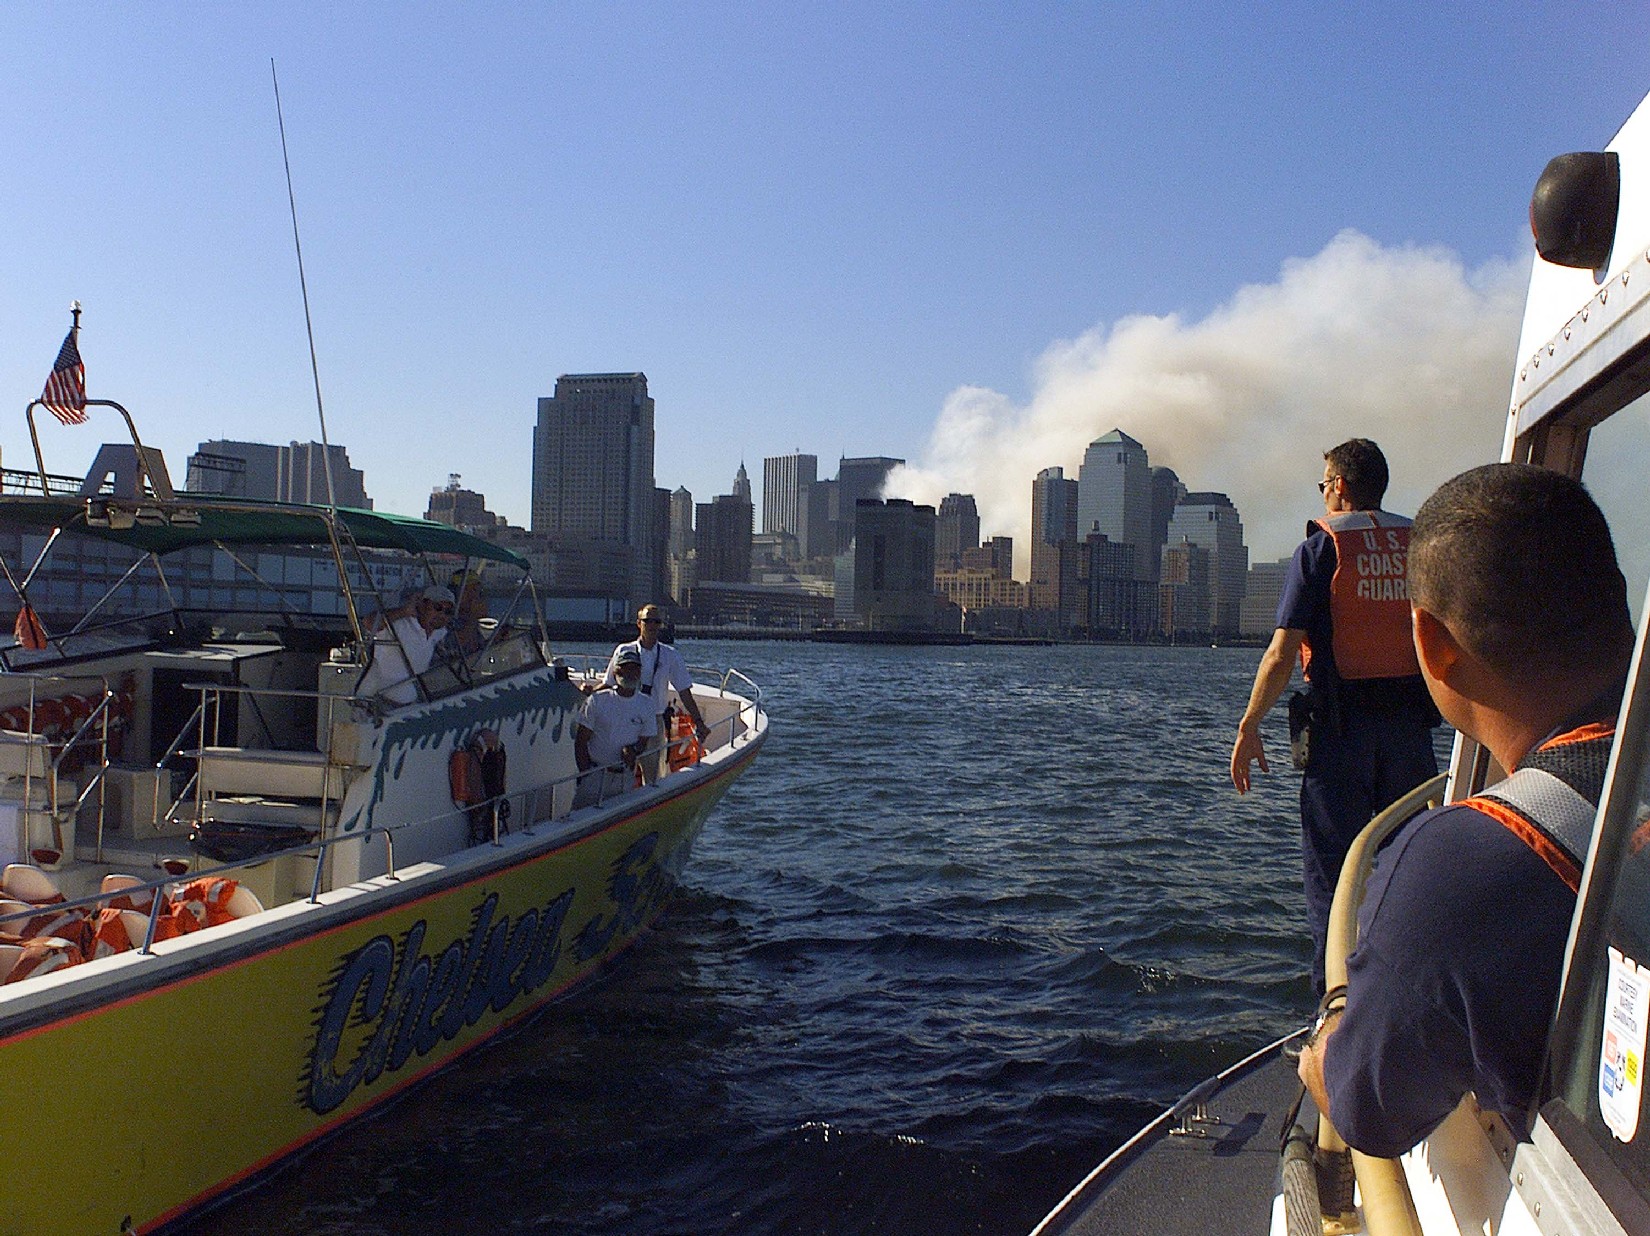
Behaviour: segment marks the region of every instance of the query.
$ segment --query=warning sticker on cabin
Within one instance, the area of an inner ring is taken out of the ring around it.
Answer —
[[[1612,947],[1608,949],[1610,968],[1607,989],[1599,1077],[1599,1105],[1604,1122],[1621,1142],[1630,1142],[1636,1133],[1642,1096],[1647,1026],[1650,1026],[1650,968],[1644,968]]]

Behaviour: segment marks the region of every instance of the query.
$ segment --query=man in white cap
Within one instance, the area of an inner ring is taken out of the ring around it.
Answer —
[[[670,699],[670,689],[674,687],[683,708],[694,723],[696,737],[702,742],[708,731],[693,695],[693,680],[687,663],[678,650],[660,640],[664,622],[664,612],[659,605],[648,603],[637,614],[638,639],[617,647],[602,681],[602,686],[613,686],[616,681],[620,654],[634,649],[640,659],[641,670],[640,691],[653,699],[657,716],[656,755],[644,763],[644,772],[650,781],[656,781],[666,767],[665,744],[668,737],[665,718]]]
[[[411,704],[418,698],[416,677],[429,669],[436,649],[454,612],[456,602],[453,592],[443,585],[433,584],[425,588],[409,603],[380,616],[373,640],[371,661],[356,688],[355,695],[365,698],[377,696],[392,706]]]
[[[614,656],[615,685],[595,691],[586,701],[575,731],[575,759],[581,775],[573,806],[577,807],[593,804],[630,788],[639,753],[653,741],[657,718],[651,697],[640,691],[641,658],[633,645],[620,646]]]

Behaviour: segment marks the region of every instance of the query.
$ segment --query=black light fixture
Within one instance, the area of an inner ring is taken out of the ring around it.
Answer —
[[[1561,266],[1598,271],[1607,265],[1613,245],[1620,199],[1620,160],[1615,152],[1574,152],[1552,158],[1539,178],[1530,202],[1530,226],[1541,259]]]

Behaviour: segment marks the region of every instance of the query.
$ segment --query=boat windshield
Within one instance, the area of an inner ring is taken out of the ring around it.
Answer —
[[[1650,1024],[1650,759],[1650,679],[1640,674],[1618,735],[1615,774],[1589,879],[1550,1063],[1552,1099],[1541,1113],[1578,1162],[1595,1163],[1594,1186],[1625,1223],[1622,1207],[1650,1195],[1650,1113],[1645,1110],[1646,1029]],[[1615,1191],[1599,1176],[1606,1166],[1618,1175]],[[1627,1230],[1650,1230],[1627,1222]]]

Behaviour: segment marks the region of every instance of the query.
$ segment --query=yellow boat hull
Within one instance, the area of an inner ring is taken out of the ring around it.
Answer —
[[[504,850],[481,847],[461,862],[284,908],[255,920],[157,945],[153,955],[126,954],[95,976],[89,966],[47,976],[0,1006],[0,1076],[10,1080],[0,1122],[0,1236],[71,1236],[157,1230],[362,1114],[587,978],[620,952],[659,911],[709,810],[761,745],[756,741],[705,779],[639,812],[567,839],[512,837]]]

